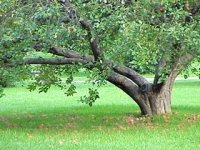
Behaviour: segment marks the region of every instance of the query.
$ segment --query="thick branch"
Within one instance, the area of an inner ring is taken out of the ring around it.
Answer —
[[[41,61],[42,63],[43,64],[53,64],[51,65],[57,64],[55,65],[64,64],[71,64],[79,62],[79,63],[83,64],[86,62],[94,62],[94,57],[90,55],[81,56],[80,53],[79,53],[75,51],[59,49],[60,48],[51,48],[49,51],[49,53],[59,56],[63,56],[69,59],[62,59],[64,58],[58,59],[53,59],[55,60],[49,59],[49,60],[42,58],[32,58],[27,60],[32,64],[33,62],[37,64],[39,64]],[[136,84],[141,87],[149,83],[147,80],[138,73],[133,70],[129,68],[124,66],[114,65],[114,66],[112,69],[117,73],[121,74],[121,75],[126,77],[131,80]],[[105,60],[105,65],[106,65],[110,64],[108,65],[112,66],[112,64],[108,59],[106,62]]]
[[[134,98],[135,102],[136,101],[140,98],[136,97],[139,96],[139,88],[130,80],[124,76],[121,75],[113,71],[108,75],[107,80],[108,81],[116,86],[122,90],[126,93],[132,98]]]
[[[55,47],[51,48],[50,48],[48,52],[55,55],[67,57],[65,58],[81,58],[80,54],[77,52],[69,50],[65,50],[57,48],[53,48]]]
[[[128,95],[138,104],[142,111],[142,108],[147,108],[147,106],[143,99],[141,98],[142,94],[140,93],[140,89],[130,80],[124,76],[121,75],[113,71],[112,71],[107,78],[107,82],[108,81],[116,86],[122,90]]]
[[[194,56],[188,53],[184,55],[180,57],[179,57],[174,65],[174,66],[168,78],[165,82],[165,85],[168,85],[170,90],[172,89],[173,85],[174,82],[179,73],[184,69],[187,64],[193,60]]]
[[[128,78],[134,82],[136,84],[141,87],[142,86],[145,84],[146,84],[150,83],[141,75],[135,71],[127,67],[123,66],[114,66],[113,69],[114,71]]]
[[[92,28],[88,21],[84,20],[80,20],[80,23],[83,29],[87,30],[88,34],[88,38],[90,45],[92,51],[94,56],[95,60],[98,60],[101,55],[102,52],[100,48],[99,40],[97,36],[94,38],[93,39],[92,32]]]
[[[44,64],[55,65],[59,65],[74,64],[85,64],[89,63],[89,61],[77,58],[26,58],[23,63],[26,64]]]
[[[75,51],[69,50],[65,50],[57,48],[51,48],[49,51],[49,53],[59,56],[63,56],[67,58],[76,58],[83,59],[89,61],[94,61],[94,57],[90,55],[87,55],[81,56],[81,54]]]
[[[184,69],[187,64],[191,62],[194,58],[195,57],[191,54],[188,53],[178,58],[173,68],[173,69],[172,73],[175,78],[183,69]]]

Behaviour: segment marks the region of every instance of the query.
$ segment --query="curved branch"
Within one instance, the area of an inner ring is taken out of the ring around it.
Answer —
[[[135,71],[127,67],[123,66],[115,66],[114,65],[113,70],[121,75],[122,75],[128,78],[134,82],[136,84],[141,87],[142,86],[145,84],[146,84],[150,83],[141,75]]]
[[[153,80],[154,85],[157,85],[159,80],[161,76],[161,68],[163,68],[166,64],[166,62],[164,58],[164,54],[163,53],[160,59],[159,59],[156,66],[155,71],[154,82]]]
[[[133,82],[124,76],[117,73],[113,71],[111,71],[111,72],[108,76],[106,80],[113,84],[122,90],[126,93],[132,98],[137,101],[137,99],[140,99],[136,96],[139,96],[139,90],[138,86],[133,83]]]
[[[92,51],[94,56],[95,60],[98,60],[101,55],[102,52],[100,48],[99,39],[97,35],[95,38],[93,38],[92,33],[92,28],[88,21],[84,20],[81,20],[79,21],[83,29],[85,29],[88,33],[88,38],[90,45]]]
[[[188,53],[178,58],[177,59],[176,64],[175,64],[171,73],[175,77],[183,70],[186,65],[194,59],[194,56],[192,54]]]
[[[108,81],[116,86],[122,90],[128,95],[138,104],[142,111],[142,108],[147,108],[146,102],[145,104],[143,98],[141,98],[142,94],[141,95],[140,90],[137,85],[136,85],[127,78],[126,77],[119,74],[113,71],[112,71],[107,78],[107,82]]]

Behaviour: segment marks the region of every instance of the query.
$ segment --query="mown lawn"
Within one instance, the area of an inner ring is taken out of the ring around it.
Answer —
[[[79,92],[73,97],[66,97],[63,92],[53,87],[47,94],[34,92],[30,92],[22,87],[10,88],[6,89],[6,96],[0,99],[0,149],[5,150],[30,150],[35,149],[39,150],[48,149],[60,149],[71,150],[75,149],[86,150],[102,150],[100,149],[127,150],[131,149],[138,150],[163,150],[177,149],[184,150],[196,150],[200,149],[200,81],[186,81],[177,81],[174,88],[172,102],[173,110],[173,114],[154,117],[141,117],[137,106],[133,103],[131,99],[118,89],[109,84],[100,88],[100,93],[101,99],[98,100],[93,107],[77,102],[80,96],[87,92],[88,84],[77,83]]]

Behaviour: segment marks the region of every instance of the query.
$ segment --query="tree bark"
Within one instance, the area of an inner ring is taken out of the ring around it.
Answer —
[[[115,72],[114,73],[112,72],[107,79],[110,82],[121,89],[122,90],[133,99],[139,107],[142,115],[157,115],[169,113],[171,112],[171,93],[174,81],[174,76],[170,76],[166,82],[162,84],[156,86],[150,83],[148,83],[143,86],[139,87],[130,80],[124,76]]]
[[[158,115],[162,114],[171,113],[171,89],[168,84],[164,85],[163,85],[161,89],[158,91],[154,91],[147,93],[143,93],[143,95],[141,101],[143,101],[145,107],[140,107],[142,115]]]
[[[170,73],[169,77],[166,80],[166,81],[160,84],[154,83],[154,85],[150,85],[150,88],[147,88],[150,90],[141,90],[141,96],[139,100],[144,105],[140,106],[141,112],[144,115],[158,115],[162,114],[171,113],[171,94],[175,79],[188,62],[192,61],[193,57],[191,54],[187,54],[177,59],[176,63],[174,65],[173,69]]]
[[[143,115],[159,115],[169,113],[171,113],[171,94],[172,90],[173,82],[174,81],[170,80],[168,81],[162,85],[157,85],[161,87],[156,88],[158,87],[155,88],[154,85],[151,85],[151,87],[150,91],[141,92],[140,90],[138,93],[139,97],[136,101],[140,108],[142,116]],[[135,100],[133,97],[132,98],[135,102]]]

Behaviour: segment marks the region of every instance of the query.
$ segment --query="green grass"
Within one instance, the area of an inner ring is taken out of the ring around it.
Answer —
[[[54,87],[47,94],[34,92],[30,92],[23,87],[6,88],[6,96],[0,99],[0,149],[7,150],[48,149],[60,149],[71,150],[75,149],[88,150],[99,150],[103,149],[124,150],[143,150],[166,150],[174,149],[189,150],[196,150],[200,149],[200,81],[185,81],[177,81],[174,87],[172,98],[172,105],[173,113],[170,115],[166,115],[154,117],[141,117],[139,110],[135,103],[126,95],[116,88],[109,84],[100,88],[100,93],[101,99],[98,100],[93,107],[77,102],[80,96],[85,94],[90,85],[86,84],[78,84],[78,93],[73,97],[66,97],[63,92]]]

